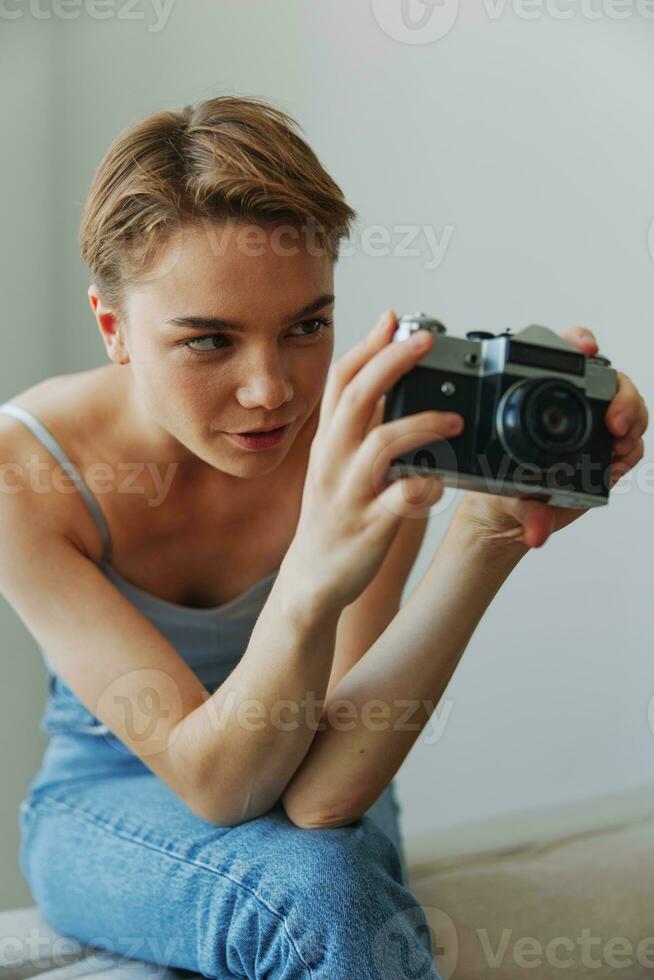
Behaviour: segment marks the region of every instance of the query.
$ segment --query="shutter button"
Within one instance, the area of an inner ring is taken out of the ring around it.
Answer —
[[[607,358],[601,355],[595,355],[587,358],[592,362],[602,366],[607,366],[607,367],[611,365],[611,361]]]

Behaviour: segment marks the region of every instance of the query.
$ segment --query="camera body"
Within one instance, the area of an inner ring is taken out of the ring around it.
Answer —
[[[603,505],[608,502],[613,438],[603,419],[617,389],[617,374],[605,356],[587,356],[546,326],[530,325],[513,335],[509,328],[500,334],[473,330],[463,338],[449,336],[443,323],[424,313],[401,316],[391,342],[404,341],[421,328],[436,335],[431,350],[385,394],[383,422],[427,410],[457,412],[465,419],[462,434],[448,439],[437,438],[394,459],[386,475],[388,482],[416,473],[438,476],[446,486],[501,495],[538,499],[553,506],[581,508]]]

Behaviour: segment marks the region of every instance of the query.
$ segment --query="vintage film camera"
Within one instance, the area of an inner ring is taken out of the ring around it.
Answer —
[[[613,438],[604,421],[605,413],[617,389],[617,374],[606,357],[585,355],[546,326],[531,325],[513,335],[509,328],[500,334],[474,330],[462,338],[447,335],[445,325],[423,312],[400,317],[392,342],[405,340],[418,329],[427,329],[436,337],[430,351],[385,394],[383,422],[426,410],[451,411],[462,414],[465,425],[460,436],[434,440],[393,459],[386,476],[389,482],[414,473],[437,475],[446,486],[510,496],[539,499],[553,506],[584,508],[608,503]]]

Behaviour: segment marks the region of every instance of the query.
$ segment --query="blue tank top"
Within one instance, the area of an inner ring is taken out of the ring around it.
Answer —
[[[80,492],[97,526],[103,542],[103,553],[98,567],[111,582],[160,632],[193,670],[210,693],[222,684],[245,652],[254,626],[269,594],[279,569],[266,576],[232,600],[211,608],[194,608],[171,602],[141,589],[126,580],[109,564],[111,540],[107,524],[98,502],[56,439],[36,417],[26,410],[8,403],[0,404],[0,411],[23,422],[40,442],[60,464]],[[72,691],[55,672],[44,649],[39,647],[47,672],[47,700],[39,728],[46,734],[69,731],[108,735],[111,731],[82,704]]]

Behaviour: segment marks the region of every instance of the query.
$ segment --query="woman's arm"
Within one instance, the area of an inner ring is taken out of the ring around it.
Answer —
[[[284,563],[254,629],[245,654],[225,681],[211,696],[192,669],[154,625],[118,591],[86,553],[91,534],[98,536],[80,494],[58,491],[60,481],[43,476],[56,468],[48,454],[18,422],[3,420],[0,430],[0,471],[4,481],[0,491],[0,591],[40,645],[55,670],[83,704],[198,815],[211,822],[231,826],[267,811],[278,799],[313,740],[319,715],[312,726],[301,721],[290,728],[285,725],[290,703],[301,702],[308,688],[324,699],[332,664],[339,609],[323,609],[311,596],[302,596],[303,580],[288,581]],[[41,479],[51,492],[37,491],[30,476],[34,457],[39,458]]]
[[[227,776],[234,800],[242,810],[242,820],[265,810],[277,801],[310,748],[325,704],[329,701],[331,690],[386,628],[398,610],[404,586],[423,539],[428,518],[404,519],[377,575],[358,598],[342,610],[327,610],[298,593],[298,577],[285,581],[285,562],[251,636],[246,652],[230,676],[206,704],[184,719],[175,754],[188,757],[190,765],[201,760],[203,812],[217,821],[224,814]]]
[[[196,812],[217,825],[236,825],[265,813],[275,804],[310,747],[319,722],[320,710],[325,697],[334,655],[336,633],[340,609],[324,606],[301,594],[301,586],[283,561],[274,585],[252,631],[245,653],[220,687],[180,721],[171,735],[177,765],[194,773]]]
[[[338,683],[361,658],[389,625],[399,611],[406,582],[419,554],[429,520],[429,514],[425,517],[408,517],[403,520],[386,557],[375,577],[360,596],[344,608],[338,622],[334,658],[326,697],[326,701]]]
[[[321,725],[305,758],[281,797],[288,815],[297,825],[309,828],[342,826],[359,818],[374,803],[395,775],[438,703],[479,621],[508,575],[530,548],[520,544],[483,541],[455,517],[424,577],[379,639],[339,682],[326,701]]]

